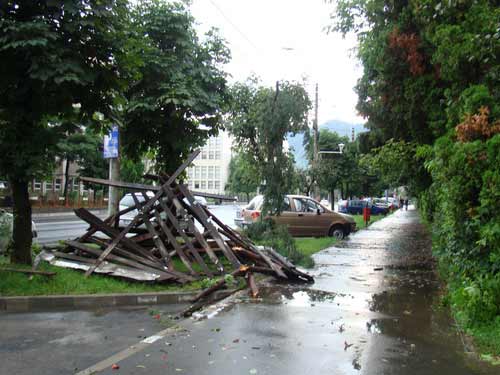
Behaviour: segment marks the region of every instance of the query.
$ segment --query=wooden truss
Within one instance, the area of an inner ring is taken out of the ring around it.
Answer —
[[[102,220],[83,208],[76,209],[75,214],[90,225],[88,231],[82,236],[72,241],[66,241],[67,247],[62,251],[56,251],[52,253],[56,258],[85,264],[87,278],[102,266],[111,264],[120,268],[119,276],[127,277],[127,270],[131,273],[144,272],[154,276],[155,281],[186,283],[202,278],[229,274],[245,277],[253,296],[258,295],[253,273],[259,273],[290,281],[313,282],[312,277],[300,271],[285,258],[272,249],[265,249],[256,246],[246,237],[226,225],[196,200],[193,193],[184,185],[177,182],[177,178],[198,155],[197,150],[169,177],[148,176],[158,180],[161,185],[146,185],[87,178],[81,179],[88,182],[119,187],[133,192],[134,205],[106,219]],[[120,218],[135,209],[137,213],[125,228],[119,227]],[[221,278],[217,284],[200,294],[199,299],[223,286],[226,278]],[[227,199],[226,197],[211,194],[195,193],[218,199]],[[145,191],[154,191],[153,197],[147,195]]]

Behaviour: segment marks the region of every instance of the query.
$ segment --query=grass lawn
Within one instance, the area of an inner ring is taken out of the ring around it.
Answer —
[[[296,237],[295,241],[298,251],[302,254],[307,258],[309,258],[314,254],[335,244],[338,241],[334,238],[330,237],[321,237],[317,238],[311,237]],[[363,219],[363,215],[352,215],[356,222],[356,227],[360,230],[365,228],[364,220]],[[314,262],[310,260],[302,262],[298,264],[307,268],[311,268],[314,266]],[[370,219],[370,224],[371,224],[385,217],[381,215],[376,216],[372,215]]]
[[[171,283],[159,284],[143,282],[134,282],[103,275],[95,274],[85,279],[83,271],[74,270],[53,266],[43,261],[39,266],[38,270],[56,272],[55,276],[46,276],[36,275],[30,280],[28,275],[14,272],[0,271],[0,296],[54,295],[81,294],[131,293],[173,291],[183,291],[198,290],[206,287],[207,280],[203,280],[197,281],[183,285]],[[28,267],[9,264],[7,257],[0,257],[0,269],[2,265],[14,268],[28,269]]]

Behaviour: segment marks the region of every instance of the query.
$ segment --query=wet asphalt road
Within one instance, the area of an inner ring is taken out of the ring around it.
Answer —
[[[151,313],[157,308],[137,307],[133,308],[113,310],[109,309],[101,309],[89,311],[46,312],[11,314],[0,314],[0,375],[61,375],[74,374],[92,364],[165,328],[169,321],[154,319]],[[167,313],[176,313],[184,309],[183,305],[162,306]]]
[[[398,212],[353,235],[347,240],[316,255],[317,266],[313,271],[317,283],[310,286],[271,285],[262,290],[262,299],[254,301],[242,294],[238,299],[220,304],[221,311],[208,319],[179,321],[176,331],[156,341],[141,351],[124,355],[117,363],[121,368],[113,371],[108,363],[99,374],[384,374],[459,374],[498,374],[499,370],[479,361],[469,354],[447,313],[439,308],[439,284],[432,270],[426,268],[430,246],[429,239],[414,210]],[[139,341],[143,331],[145,336],[161,329],[146,310],[104,312],[99,316],[80,312],[40,315],[33,314],[0,316],[0,362],[0,374],[62,374],[73,368],[81,370]],[[37,317],[38,323],[31,323],[33,315]]]

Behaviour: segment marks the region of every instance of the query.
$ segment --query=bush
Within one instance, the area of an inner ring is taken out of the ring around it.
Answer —
[[[433,185],[418,199],[427,218],[432,218],[433,226],[433,241],[435,253],[439,257],[441,274],[449,282],[449,297],[452,309],[459,322],[470,332],[476,330],[487,331],[486,327],[498,321],[500,316],[500,135],[495,135],[489,139],[470,142],[457,142],[450,136],[443,137],[436,142],[432,159],[428,164],[433,178]]]

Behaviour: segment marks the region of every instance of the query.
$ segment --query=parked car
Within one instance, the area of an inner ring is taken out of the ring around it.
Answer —
[[[138,213],[137,209],[134,209],[124,215],[120,215],[119,227],[124,228],[130,224]],[[135,202],[132,196],[132,193],[126,193],[122,198],[119,203],[119,212],[133,206],[135,206]],[[207,207],[207,202],[205,198],[200,196],[194,196],[195,201],[201,205]],[[145,202],[144,196],[140,193],[136,192],[135,195],[139,202]],[[151,191],[147,191],[146,194],[151,199],[155,194]],[[166,215],[162,212],[161,216],[163,219]],[[143,224],[139,227],[145,229],[145,225]],[[185,199],[185,203],[189,205],[188,201]],[[154,221],[154,218],[150,219]]]
[[[270,216],[276,223],[286,225],[290,233],[294,236],[332,236],[341,239],[348,235],[356,230],[356,225],[354,219],[350,216],[337,213],[330,210],[311,198],[306,196],[294,195],[287,195],[284,200],[284,211],[278,216]],[[235,224],[242,228],[257,221],[260,217],[263,203],[263,196],[259,195],[250,201],[248,205],[238,212],[235,220]]]
[[[8,245],[12,238],[13,232],[13,226],[14,218],[12,214],[0,208],[0,254],[4,253]],[[32,220],[32,237],[34,240],[38,237],[36,225]]]
[[[371,214],[374,215],[381,215],[379,214],[385,215],[388,211],[388,207],[382,207],[364,200],[348,200],[345,204],[341,205],[339,203],[339,212],[349,214],[363,214],[363,208],[368,207],[371,209]]]

